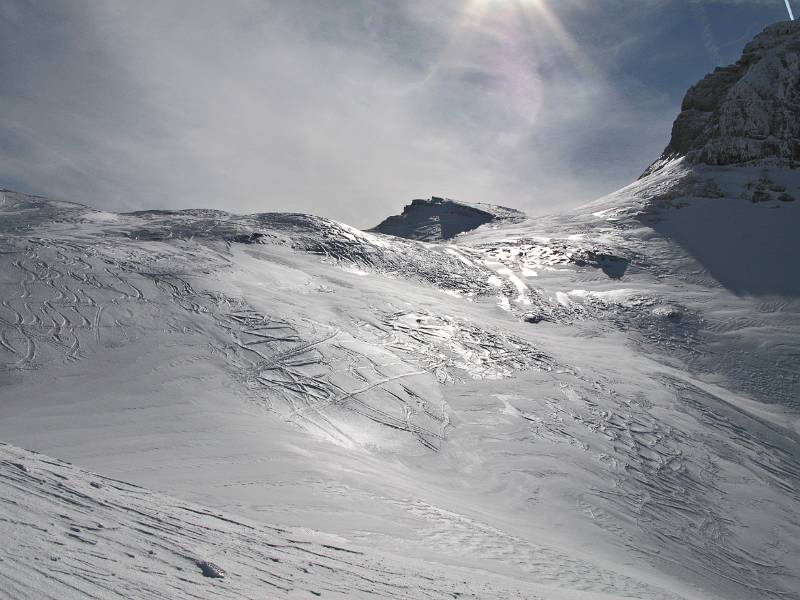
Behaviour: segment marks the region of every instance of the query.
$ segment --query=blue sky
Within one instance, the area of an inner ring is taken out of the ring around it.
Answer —
[[[714,67],[736,61],[745,43],[768,24],[788,18],[783,0],[236,0],[46,1],[0,0],[0,185],[107,209],[214,207],[239,212],[290,211],[311,212],[366,227],[399,210],[410,198],[442,195],[467,201],[499,203],[539,213],[584,203],[627,184],[661,153],[686,88]]]

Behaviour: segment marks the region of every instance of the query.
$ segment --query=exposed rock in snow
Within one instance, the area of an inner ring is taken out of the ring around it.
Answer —
[[[202,573],[205,577],[214,578],[225,578],[226,573],[222,568],[215,564],[211,562],[203,560],[197,560],[196,564],[200,569]]]
[[[648,168],[646,175],[661,168],[666,161],[684,155],[692,164],[723,165],[738,164],[756,160],[773,159],[796,168],[800,161],[800,120],[797,115],[800,104],[800,21],[776,23],[767,28],[745,47],[742,57],[733,65],[718,68],[689,89],[682,103],[681,112],[674,123],[671,139],[661,158]]]
[[[436,241],[450,239],[461,233],[475,229],[484,224],[524,220],[524,213],[508,208],[485,204],[470,204],[433,196],[430,200],[416,199],[406,206],[400,215],[390,216],[371,230],[377,232],[405,238],[427,241]]]

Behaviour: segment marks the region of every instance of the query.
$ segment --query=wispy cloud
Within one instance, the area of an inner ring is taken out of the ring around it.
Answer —
[[[335,1],[276,0],[38,3],[0,0],[0,59],[6,84],[0,94],[0,183],[116,209],[162,206],[213,206],[236,211],[296,210],[332,216],[360,226],[371,225],[412,197],[434,194],[541,210],[588,200],[632,178],[664,145],[677,99],[621,69],[619,63],[647,41],[630,21],[647,17],[639,2],[622,1],[616,9],[574,0],[562,0],[538,14],[518,3],[483,0],[482,11],[467,13],[465,0],[386,2],[378,0]]]

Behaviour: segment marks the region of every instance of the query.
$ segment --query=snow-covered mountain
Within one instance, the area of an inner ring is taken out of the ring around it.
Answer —
[[[436,199],[407,206],[394,234],[360,231],[328,219],[296,214],[235,215],[209,210],[110,213],[4,190],[0,201],[0,440],[0,483],[0,591],[11,597],[227,597],[580,598],[705,599],[800,598],[800,285],[796,269],[800,256],[800,170],[784,150],[797,141],[796,74],[800,29],[782,24],[770,28],[749,45],[742,61],[695,86],[688,96],[716,98],[712,104],[686,103],[664,156],[639,181],[582,209],[536,220],[474,206],[491,219]],[[762,112],[781,119],[750,135]],[[685,136],[683,126],[703,120],[697,135]]]

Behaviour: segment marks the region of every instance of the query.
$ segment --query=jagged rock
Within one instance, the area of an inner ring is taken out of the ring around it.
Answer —
[[[199,560],[195,563],[201,570],[202,574],[206,577],[213,578],[225,578],[226,574],[224,570],[217,565],[211,562],[203,560]]]
[[[684,155],[692,164],[723,165],[739,164],[762,159],[774,159],[796,168],[800,162],[800,42],[800,21],[777,23],[767,28],[745,47],[742,56],[735,64],[718,68],[690,88],[683,99],[681,111],[673,125],[671,140],[660,158],[645,171],[644,176],[660,170],[667,161]]]

